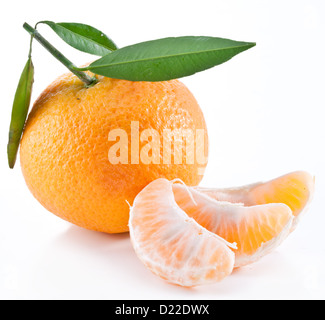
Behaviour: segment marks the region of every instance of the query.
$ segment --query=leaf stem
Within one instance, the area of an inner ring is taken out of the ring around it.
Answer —
[[[60,52],[52,45],[35,29],[28,24],[24,23],[23,27],[32,37],[31,42],[34,37],[44,48],[45,48],[58,60],[64,65],[74,74],[89,87],[97,83],[97,79],[94,77],[90,77],[87,73],[80,71],[78,71],[76,66]]]
[[[34,35],[31,35],[30,44],[29,52],[28,57],[29,58],[31,59],[32,55],[32,45],[34,37]]]

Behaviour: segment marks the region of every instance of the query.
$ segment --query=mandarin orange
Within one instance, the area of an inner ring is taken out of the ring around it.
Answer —
[[[198,130],[204,133],[200,147],[207,155],[208,143],[205,120],[197,101],[184,84],[177,80],[162,82],[133,82],[98,76],[98,84],[87,89],[80,80],[70,73],[60,77],[49,86],[36,101],[27,122],[21,144],[20,158],[23,175],[31,192],[44,207],[61,218],[84,228],[109,233],[128,232],[129,207],[126,201],[132,203],[137,194],[152,181],[159,178],[173,179],[180,178],[188,185],[196,186],[202,178],[206,162],[198,162],[194,155],[183,152],[177,161],[165,162],[166,158],[162,147],[157,155],[157,149],[151,151],[149,146],[145,147],[154,137],[140,136],[140,152],[147,154],[147,158],[155,161],[142,161],[135,156],[133,164],[131,159],[137,149],[132,143],[131,123],[138,123],[137,129],[140,133],[148,129],[159,134],[159,143],[168,142],[173,150],[177,139],[170,135],[164,136],[164,130],[189,130],[194,133]],[[114,130],[122,130],[128,137],[127,143],[118,150],[113,148],[121,140],[108,138]],[[117,159],[126,150],[127,159],[122,161],[109,161],[110,151],[115,150]],[[181,151],[186,151],[186,142]],[[156,158],[151,154],[156,152]],[[189,157],[193,162],[188,161]]]

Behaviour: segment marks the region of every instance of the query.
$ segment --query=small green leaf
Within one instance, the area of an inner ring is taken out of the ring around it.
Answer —
[[[13,169],[15,165],[17,155],[22,134],[26,120],[29,108],[31,98],[32,88],[34,80],[34,67],[32,61],[30,56],[27,62],[21,75],[18,86],[16,92],[13,105],[9,136],[8,149],[7,147],[9,167]]]
[[[92,54],[100,56],[104,56],[117,49],[115,43],[103,33],[97,29],[88,25],[84,24],[76,23],[55,23],[51,21],[42,21],[37,24],[42,23],[48,25],[63,40],[71,46],[81,51]]]
[[[255,43],[239,42],[226,39],[210,37],[196,37],[191,36],[187,37],[168,38],[150,41],[137,44],[122,48],[109,54],[94,62],[89,67],[77,69],[81,71],[89,70],[97,74],[113,78],[135,81],[163,81],[175,79],[191,75],[223,63],[227,61],[236,55],[255,46]]]

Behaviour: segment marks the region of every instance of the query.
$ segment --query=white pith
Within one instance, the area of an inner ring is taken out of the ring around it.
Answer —
[[[167,235],[165,228],[159,230],[160,234],[155,234],[163,244],[167,237],[170,242],[174,235],[178,239],[180,245],[185,248],[184,259],[181,268],[173,267],[179,262],[172,263],[168,266],[155,250],[155,244],[142,243],[139,246],[139,239],[141,239],[141,228],[146,226],[134,227],[132,223],[134,218],[138,213],[138,205],[143,205],[142,200],[142,194],[146,193],[146,188],[137,196],[131,209],[129,225],[131,241],[138,256],[143,263],[159,276],[167,278],[166,280],[172,283],[184,286],[194,286],[219,281],[231,273],[234,266],[234,254],[228,247],[228,245],[234,246],[228,243],[223,239],[205,229],[197,223],[194,219],[190,218],[177,206],[176,202],[171,200],[173,196],[172,187],[172,182],[166,181],[169,185],[169,195],[165,196],[158,191],[156,199],[158,211],[156,213],[157,217],[161,216],[165,219],[169,219],[175,224],[168,228]],[[204,276],[207,272],[219,269],[217,268],[224,263],[230,266],[223,272],[219,272],[214,279],[205,280]],[[223,256],[220,257],[220,263],[212,265],[209,261],[213,252],[220,248]],[[170,206],[169,212],[161,212],[160,209],[166,207],[166,204],[159,206],[160,201],[167,201]],[[193,265],[197,254],[201,252],[206,252],[206,254],[200,255],[200,259],[199,266]],[[188,275],[196,276],[196,280],[190,279]],[[171,252],[170,258],[173,258],[174,252]],[[187,241],[182,243],[182,238]]]
[[[245,206],[251,206],[254,201],[250,194],[253,189],[259,186],[265,186],[279,179],[292,175],[300,174],[304,176],[306,181],[307,181],[306,188],[309,192],[309,196],[307,202],[304,206],[298,216],[294,217],[291,229],[291,232],[295,230],[301,219],[308,211],[310,205],[314,196],[315,182],[315,177],[306,172],[302,171],[297,171],[295,172],[289,173],[272,180],[260,182],[255,183],[237,187],[227,188],[214,188],[196,187],[192,188],[201,193],[208,194],[212,194],[214,199],[216,198],[225,199],[232,203],[239,203]]]
[[[293,216],[288,222],[287,224],[279,235],[271,240],[262,244],[258,250],[252,255],[244,255],[236,256],[235,263],[235,268],[242,267],[255,262],[259,260],[271,252],[279,246],[287,237],[290,234],[293,220]]]
[[[275,204],[257,205],[249,207],[222,201],[221,202],[209,197],[209,196],[200,192],[196,189],[190,188],[190,191],[195,199],[200,205],[195,217],[200,222],[201,215],[204,219],[208,214],[211,224],[215,228],[207,228],[212,232],[217,233],[218,227],[227,223],[235,225],[239,228],[241,223],[242,223],[249,219],[251,214],[258,211],[267,217],[269,210],[275,210],[287,214],[286,224],[281,228],[281,232],[277,234],[274,238],[268,241],[260,243],[258,249],[252,254],[248,255],[244,255],[243,252],[235,251],[236,256],[235,261],[235,267],[242,266],[257,261],[265,255],[269,253],[282,243],[283,240],[289,235],[292,223],[294,218],[289,207],[283,204]],[[177,201],[186,200],[182,203],[182,207],[185,212],[189,212],[188,209],[193,207],[192,203],[183,198],[178,194]],[[182,190],[183,186],[175,186],[174,189],[175,192]],[[210,215],[212,211],[214,215]]]
[[[194,286],[212,282],[199,277],[212,269],[217,269],[218,265],[212,266],[203,261],[199,269],[191,267],[189,262],[202,248],[201,243],[203,238],[208,239],[207,250],[213,250],[218,246],[226,247],[225,254],[226,258],[234,260],[233,267],[237,268],[255,262],[279,246],[296,226],[301,217],[307,210],[312,200],[314,189],[313,183],[307,179],[308,183],[306,187],[309,192],[306,205],[297,217],[293,217],[291,209],[287,205],[276,203],[256,205],[253,198],[250,200],[250,191],[259,185],[268,183],[256,183],[237,188],[219,189],[188,187],[178,179],[171,181],[164,179],[157,179],[169,185],[166,190],[157,189],[152,196],[143,198],[151,198],[155,203],[154,209],[158,218],[162,214],[169,219],[168,229],[164,228],[163,232],[155,234],[162,243],[167,242],[181,234],[187,235],[185,239],[190,243],[181,243],[182,246],[186,244],[185,249],[187,259],[182,267],[178,269],[167,265],[155,250],[155,244],[139,244],[138,238],[141,238],[141,228],[135,228],[132,223],[134,217],[144,204],[142,195],[146,193],[147,189],[151,184],[140,193],[136,198],[133,205],[130,209],[130,218],[129,223],[131,240],[137,254],[144,264],[150,268],[154,273],[167,278],[167,281],[184,286]],[[268,221],[267,210],[273,210],[273,214],[279,210],[283,213],[283,218],[276,218],[277,235],[269,241],[262,242],[254,253],[248,255],[237,251],[235,258],[233,253],[227,246],[234,249],[234,245],[229,243],[211,230],[207,230],[185,212],[187,205],[193,209],[193,205],[201,209],[196,213],[204,215],[205,210],[212,211],[216,212],[211,224],[217,225],[226,221],[239,226],[255,210],[266,214],[266,218]],[[180,207],[175,198],[177,188],[184,189],[189,199],[183,198],[185,206]],[[232,272],[228,269],[224,274],[220,273],[215,281],[220,280]],[[209,193],[220,195],[229,200],[219,201],[216,196],[211,197]],[[194,281],[185,275],[197,274],[199,280]],[[172,186],[178,181],[181,185],[174,186],[174,191]],[[175,256],[175,252],[170,253],[171,258]],[[234,199],[243,201],[230,202]],[[232,259],[229,252],[233,254]]]

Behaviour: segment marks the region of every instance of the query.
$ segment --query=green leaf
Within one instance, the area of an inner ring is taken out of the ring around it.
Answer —
[[[227,61],[236,55],[255,46],[255,43],[239,42],[226,39],[210,37],[199,37],[187,36],[189,37],[168,38],[145,42],[122,48],[109,54],[94,62],[86,68],[77,69],[81,71],[89,70],[97,74],[113,78],[135,81],[163,81],[175,79],[191,75],[223,63]]]
[[[39,25],[40,23],[48,25],[63,40],[71,46],[81,51],[92,54],[100,56],[104,56],[117,49],[117,47],[114,42],[103,33],[97,29],[88,25],[84,24],[76,23],[55,23],[51,21],[42,21],[38,23]]]
[[[13,105],[9,136],[8,149],[7,147],[9,167],[13,169],[15,165],[17,155],[22,134],[26,120],[29,108],[31,98],[32,88],[34,80],[34,67],[32,61],[30,56],[27,62],[21,75],[18,86],[16,92]]]

